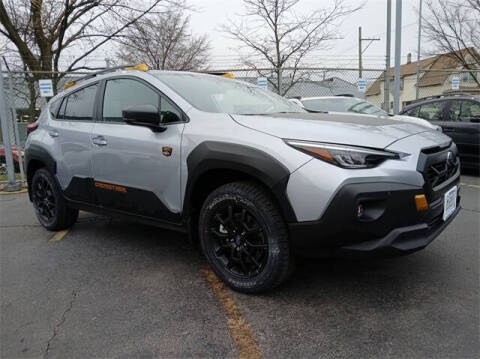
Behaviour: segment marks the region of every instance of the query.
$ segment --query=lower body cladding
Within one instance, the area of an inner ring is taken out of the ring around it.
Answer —
[[[428,209],[417,210],[416,196],[424,195],[424,189],[406,185],[390,183],[371,183],[349,184],[339,190],[322,217],[317,221],[290,223],[289,228],[292,248],[295,253],[305,256],[316,257],[367,257],[374,256],[385,257],[412,253],[425,247],[436,238],[458,213],[460,209],[460,197],[457,192],[455,207],[454,211],[444,220],[444,196],[450,189],[459,184],[459,176],[451,185],[436,194],[437,198],[428,204]]]

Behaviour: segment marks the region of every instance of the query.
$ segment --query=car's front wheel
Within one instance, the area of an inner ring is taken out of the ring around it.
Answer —
[[[61,230],[71,227],[76,221],[78,217],[78,209],[69,208],[60,191],[59,186],[51,173],[47,169],[41,168],[34,173],[30,189],[33,205],[39,222],[48,230]]]
[[[258,293],[274,288],[284,281],[290,272],[291,262],[286,225],[277,207],[266,191],[261,187],[253,183],[245,182],[237,182],[223,185],[212,192],[205,201],[202,207],[199,220],[199,233],[202,249],[207,259],[214,271],[227,285],[236,290],[248,293]]]

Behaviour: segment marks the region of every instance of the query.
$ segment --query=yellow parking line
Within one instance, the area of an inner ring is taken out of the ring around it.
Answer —
[[[461,186],[469,187],[480,188],[480,185],[472,184],[464,183],[460,183]]]
[[[68,232],[68,230],[63,230],[59,231],[54,235],[52,237],[49,241],[50,242],[57,242],[62,240]]]
[[[26,193],[27,191],[27,189],[23,189],[21,190],[12,192],[8,192],[0,191],[0,195],[10,195],[17,194]]]
[[[263,355],[247,322],[242,316],[235,302],[234,302],[224,284],[218,278],[210,268],[204,268],[201,271],[205,279],[210,285],[213,291],[217,296],[225,312],[226,317],[231,336],[235,343],[238,351],[238,357],[242,359],[245,358],[255,358],[253,359],[263,358]]]

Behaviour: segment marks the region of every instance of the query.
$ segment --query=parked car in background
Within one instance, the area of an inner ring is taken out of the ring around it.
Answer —
[[[397,116],[389,115],[387,112],[371,103],[359,98],[342,96],[331,96],[327,97],[319,97],[297,98],[290,99],[289,100],[311,112],[345,113],[353,113],[365,115],[388,117],[392,119],[410,123],[412,123],[436,130],[441,130],[440,127],[429,122],[415,117],[395,115]]]
[[[18,151],[16,146],[12,146],[12,154],[15,172],[20,172]],[[5,148],[2,144],[0,147],[0,164],[6,164],[5,153]],[[22,157],[23,157],[23,147],[20,148],[20,149]]]
[[[457,95],[453,96],[444,96],[417,102],[406,107],[401,112],[401,114],[421,118],[442,127],[444,133],[452,138],[457,145],[460,153],[462,167],[478,170],[480,158],[480,97],[474,97],[466,95]]]

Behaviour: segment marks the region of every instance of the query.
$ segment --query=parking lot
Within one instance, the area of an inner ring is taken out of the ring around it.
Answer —
[[[67,233],[46,232],[38,223],[26,194],[0,195],[1,208],[0,225],[1,358],[31,357],[83,358],[106,357],[124,358],[141,357],[257,357],[262,355],[267,358],[288,357],[406,357],[479,358],[479,276],[480,178],[463,176],[461,192],[463,209],[453,223],[426,249],[410,256],[385,260],[352,261],[340,260],[298,260],[296,273],[285,285],[268,294],[255,296],[239,294],[226,289],[211,275],[202,256],[190,246],[185,236],[174,232],[83,213],[78,223]]]

